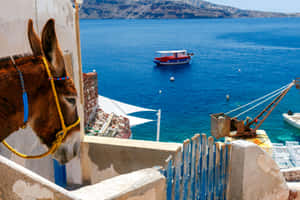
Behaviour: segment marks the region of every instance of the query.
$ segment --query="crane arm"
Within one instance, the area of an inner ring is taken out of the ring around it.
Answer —
[[[273,100],[261,113],[250,122],[245,125],[245,127],[249,130],[251,125],[256,124],[254,128],[251,129],[251,133],[255,133],[262,124],[276,107],[279,103],[286,95],[292,87],[296,84],[296,80],[292,82],[291,82],[288,87]],[[264,117],[261,119],[259,118]]]
[[[250,137],[256,136],[256,132],[258,129],[271,113],[279,103],[283,99],[293,86],[296,86],[297,89],[300,89],[300,78],[297,78],[289,84],[269,94],[264,96],[268,98],[266,99],[256,105],[241,113],[235,117],[230,117],[226,114],[236,111],[262,99],[260,98],[249,103],[225,114],[223,113],[211,114],[211,134],[217,138],[228,136],[232,136],[232,133],[234,133],[234,136],[239,137],[241,136]],[[268,100],[275,97],[275,99],[256,116],[253,120],[248,122],[248,118],[245,125],[244,120],[238,120],[237,117],[249,111]]]

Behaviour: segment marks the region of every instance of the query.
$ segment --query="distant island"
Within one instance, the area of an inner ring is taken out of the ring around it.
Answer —
[[[219,5],[200,0],[85,0],[80,11],[80,15],[81,19],[87,18],[88,19],[171,19],[194,18],[243,18],[247,17],[252,18],[286,17],[300,17],[300,13],[291,14],[271,12],[267,12],[244,10],[232,7]]]

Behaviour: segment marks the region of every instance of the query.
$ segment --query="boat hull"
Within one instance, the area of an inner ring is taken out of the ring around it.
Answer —
[[[286,113],[283,114],[284,121],[285,121],[292,126],[296,128],[300,129],[300,113],[294,113],[293,115],[289,115]]]
[[[160,61],[158,60],[154,60],[154,63],[158,65],[180,65],[189,64],[191,59],[185,59],[183,60],[169,60],[165,62]]]

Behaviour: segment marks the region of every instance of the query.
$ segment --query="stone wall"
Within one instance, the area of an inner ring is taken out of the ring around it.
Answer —
[[[129,121],[129,119],[123,116],[119,116],[114,114],[110,122],[108,122],[109,114],[105,113],[102,109],[99,108],[98,103],[98,80],[96,72],[83,73],[84,91],[85,104],[84,107],[84,114],[86,133],[90,135],[104,136],[113,137],[124,138],[128,139],[131,135],[131,131]],[[107,123],[109,123],[107,129],[102,133],[100,133],[101,128]]]
[[[98,107],[96,111],[95,117],[90,120],[86,128],[86,134],[92,136],[101,136],[112,137],[129,139],[131,136],[131,131],[130,126],[129,119],[123,116],[119,116],[112,113],[110,114],[105,113],[102,109]],[[103,130],[102,127],[107,125],[105,124],[108,123],[107,129]],[[110,120],[109,122],[110,115],[112,115]]]
[[[85,101],[84,110],[84,116],[85,126],[87,126],[89,122],[95,115],[96,110],[98,103],[97,105],[98,95],[98,84],[97,73],[95,72],[88,72],[90,73],[85,73],[83,74],[84,90],[84,103]]]

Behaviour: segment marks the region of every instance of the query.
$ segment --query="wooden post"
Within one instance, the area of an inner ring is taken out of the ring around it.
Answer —
[[[183,152],[181,147],[177,150],[176,154],[175,163],[175,172],[174,189],[174,200],[180,200],[181,194],[182,193],[181,180],[182,168],[181,168],[183,164],[182,156]]]
[[[75,18],[76,38],[77,48],[78,64],[79,80],[80,86],[80,102],[82,107],[81,116],[81,138],[83,142],[84,134],[84,106],[84,99],[83,80],[82,67],[81,48],[80,37],[79,16],[79,4],[78,0],[74,0],[75,6]],[[91,167],[89,166],[88,157],[88,144],[82,142],[81,145],[80,161],[82,178],[82,183],[83,185],[87,185],[91,183]]]
[[[80,88],[80,101],[83,106],[84,106],[84,100],[83,83],[82,67],[81,50],[80,36],[79,19],[79,6],[77,0],[75,0],[75,18],[76,36],[77,48],[78,62],[79,70]],[[83,120],[82,118],[81,120]]]
[[[230,185],[229,179],[231,175],[231,154],[232,144],[228,143],[229,144],[226,144],[227,149],[226,160],[226,170],[225,174],[226,172],[225,181],[225,198],[223,199],[229,199],[229,191],[230,187],[229,183]]]
[[[211,135],[208,139],[208,155],[209,155],[207,163],[208,163],[208,167],[207,165],[208,170],[207,177],[208,175],[207,191],[208,195],[207,199],[211,200],[213,195],[213,179],[214,171],[213,173],[214,167],[214,162],[213,164],[214,158],[214,140],[212,136]]]
[[[201,175],[200,192],[200,199],[205,199],[206,191],[206,182],[207,164],[207,136],[205,134],[201,134],[201,166]]]
[[[222,144],[221,148],[221,152],[220,157],[221,155],[221,160],[219,161],[223,161],[219,164],[221,164],[220,173],[221,171],[220,181],[221,185],[220,183],[220,196],[222,200],[224,197],[224,190],[225,178],[226,158],[226,145],[224,144]]]
[[[173,159],[171,155],[167,158],[166,162],[167,164],[166,174],[167,178],[166,176],[167,181],[166,179],[167,191],[167,200],[172,200],[173,185],[172,181],[173,183],[173,162],[172,158]]]
[[[190,194],[189,198],[192,199],[197,199],[197,190],[198,172],[198,168],[199,152],[198,148],[200,140],[199,141],[200,136],[201,135],[197,134],[193,137],[192,138],[192,146],[191,155],[192,153],[191,160],[191,185]]]
[[[183,189],[182,194],[182,200],[186,200],[188,199],[189,187],[189,173],[190,171],[189,166],[190,168],[189,161],[189,157],[190,159],[189,152],[190,140],[188,139],[184,141],[183,146],[183,168],[182,185]]]
[[[214,144],[216,145],[215,148],[216,155],[215,162],[215,174],[214,179],[215,177],[214,183],[214,187],[213,191],[214,195],[214,199],[220,199],[219,192],[220,176],[220,158],[221,144],[222,143],[218,142]]]

